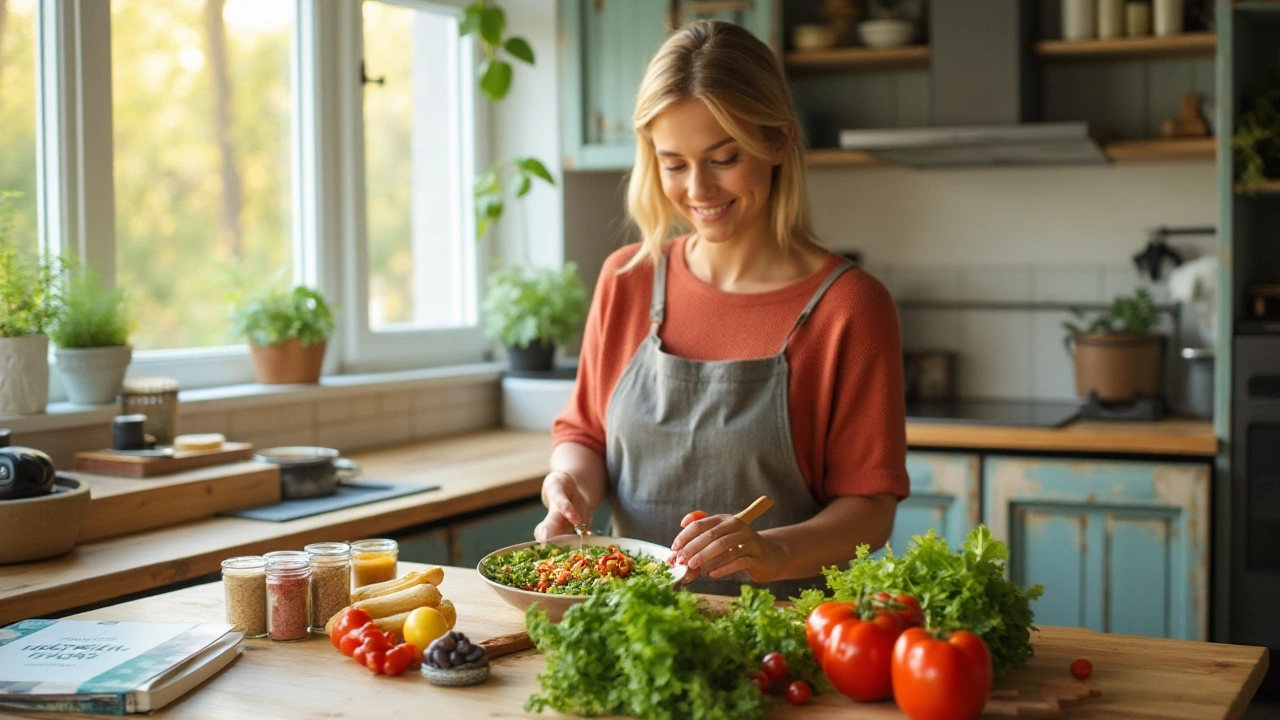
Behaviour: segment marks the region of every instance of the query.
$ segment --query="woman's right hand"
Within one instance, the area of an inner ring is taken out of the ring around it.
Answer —
[[[545,542],[552,537],[573,534],[575,525],[585,522],[583,512],[586,504],[573,477],[566,472],[554,471],[546,476],[543,483],[541,497],[544,504],[548,509],[547,517],[536,526],[534,533],[536,541]]]

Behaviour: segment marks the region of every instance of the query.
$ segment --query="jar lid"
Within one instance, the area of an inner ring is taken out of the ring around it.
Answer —
[[[399,549],[396,541],[392,539],[380,538],[359,540],[351,543],[351,550],[357,552],[387,552]]]
[[[305,546],[304,551],[311,556],[320,556],[324,557],[335,556],[344,556],[350,553],[351,546],[344,542],[322,542],[310,544]]]
[[[222,561],[221,566],[224,569],[259,569],[264,568],[267,563],[267,559],[262,556],[239,556],[226,559]]]
[[[170,377],[158,376],[144,377],[131,378],[124,381],[122,388],[123,392],[139,394],[174,392],[179,390],[180,385],[178,380]]]
[[[296,551],[277,551],[265,554],[267,572],[282,570],[301,570],[310,566],[310,557],[306,552]]]

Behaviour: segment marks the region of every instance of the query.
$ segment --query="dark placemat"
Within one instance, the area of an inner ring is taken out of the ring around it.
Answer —
[[[396,497],[439,489],[440,485],[398,484],[364,480],[340,484],[333,495],[315,498],[285,500],[277,504],[239,510],[226,511],[218,514],[224,516],[276,522],[283,522]]]

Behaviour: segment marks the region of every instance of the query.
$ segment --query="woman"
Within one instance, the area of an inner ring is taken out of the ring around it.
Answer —
[[[698,21],[673,34],[654,57],[640,86],[634,120],[638,150],[627,199],[643,240],[611,254],[601,273],[584,335],[575,395],[553,426],[554,447],[541,495],[549,513],[534,531],[539,540],[571,532],[608,499],[616,535],[668,544],[699,580],[694,590],[737,594],[739,571],[784,597],[817,583],[822,567],[846,565],[862,542],[878,548],[890,537],[897,502],[908,494],[901,342],[893,300],[877,280],[815,244],[805,191],[803,148],[788,85],[774,54],[751,34],[730,22]],[[750,526],[732,515],[766,493],[776,505]],[[694,522],[683,516],[696,508],[711,514]],[[669,240],[677,227],[691,232]]]

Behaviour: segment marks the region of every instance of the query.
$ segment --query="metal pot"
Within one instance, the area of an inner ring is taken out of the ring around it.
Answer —
[[[281,480],[281,497],[285,500],[328,496],[335,492],[339,483],[354,480],[360,473],[357,463],[341,457],[337,449],[312,446],[286,446],[263,450],[254,455],[255,461],[279,465]]]

